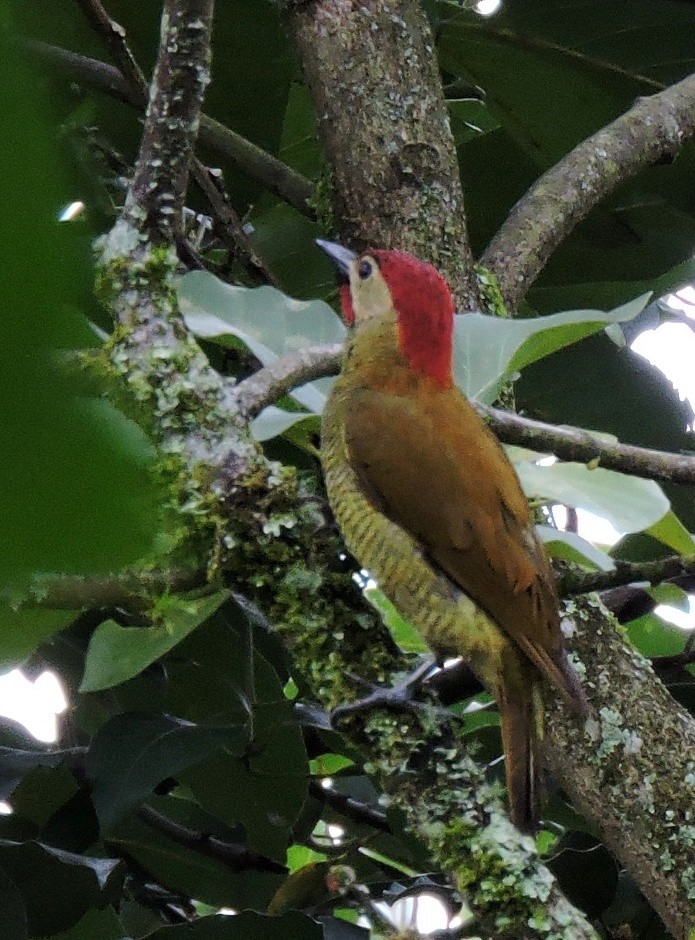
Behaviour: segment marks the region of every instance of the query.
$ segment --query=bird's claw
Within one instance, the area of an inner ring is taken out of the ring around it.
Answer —
[[[404,681],[393,687],[379,686],[369,682],[360,677],[349,674],[350,678],[364,688],[369,690],[365,696],[347,704],[339,706],[331,711],[331,722],[334,727],[343,718],[364,712],[380,709],[385,709],[401,711],[419,711],[426,706],[424,702],[416,700],[416,696],[425,680],[436,666],[436,662],[432,659],[428,659],[409,675]]]

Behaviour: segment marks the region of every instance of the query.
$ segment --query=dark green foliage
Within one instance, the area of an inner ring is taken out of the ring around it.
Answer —
[[[399,897],[428,869],[428,856],[392,809],[386,817],[390,833],[358,813],[325,803],[309,782],[332,766],[334,790],[372,810],[384,811],[356,753],[338,761],[348,747],[291,676],[291,660],[272,627],[225,592],[179,599],[164,593],[135,610],[109,605],[80,613],[40,609],[43,575],[107,576],[126,567],[161,565],[179,534],[163,521],[163,505],[171,502],[151,440],[92,384],[57,365],[56,352],[99,347],[90,320],[109,330],[108,316],[94,302],[90,240],[112,224],[124,194],[114,171],[86,143],[94,125],[131,166],[142,130],[134,110],[31,63],[0,33],[3,130],[2,169],[3,321],[0,519],[1,668],[56,669],[71,701],[58,745],[44,747],[8,721],[0,726],[0,798],[9,800],[14,814],[0,817],[0,936],[5,940],[188,940],[359,940],[367,931],[336,916],[356,913],[326,883],[332,863],[350,866],[375,899]],[[645,95],[683,76],[694,56],[695,6],[661,0],[558,3],[553,0],[507,0],[502,14],[487,21],[451,2],[429,3],[466,190],[473,245],[478,255],[528,186],[568,150]],[[330,180],[316,135],[316,116],[278,5],[260,0],[228,0],[217,7],[208,113],[301,172],[316,185],[316,223],[285,205],[215,152],[200,157],[222,170],[236,211],[254,227],[253,241],[285,291],[299,298],[334,297],[332,275],[312,239],[330,228]],[[688,144],[673,165],[650,167],[597,208],[561,247],[527,299],[529,315],[584,308],[610,309],[650,289],[665,292],[693,277],[695,148]],[[676,451],[693,445],[685,429],[694,416],[662,377],[634,354],[597,334],[527,366],[516,388],[519,405],[545,420],[602,429],[630,442]],[[643,940],[667,937],[639,892],[579,816],[554,794],[539,841],[567,895],[607,928],[631,928]],[[15,5],[14,15],[26,34],[91,56],[108,58],[71,0]],[[161,5],[137,0],[108,0],[109,13],[127,29],[130,44],[147,75],[155,59]],[[277,529],[274,569],[258,572],[258,590],[268,599],[274,587],[292,597],[291,577],[321,579],[325,573],[300,567],[283,540],[295,519],[262,521]],[[268,445],[270,453],[300,466],[309,488],[321,494],[313,417]],[[682,634],[652,614],[627,625],[631,638],[649,655],[671,655],[682,650]],[[493,710],[468,715],[465,731],[483,761],[501,754]],[[243,268],[214,235],[201,249],[209,264],[225,278],[249,281]],[[254,355],[237,342],[213,350],[215,365],[238,377],[255,368]],[[654,557],[664,546],[642,534],[618,547],[626,557]],[[695,708],[691,673],[683,667],[672,676],[673,691],[689,709]],[[692,492],[667,490],[686,528],[695,528]],[[78,197],[88,204],[86,221],[57,225],[57,212]],[[339,847],[325,834],[328,823],[346,830]],[[291,846],[300,847],[305,865],[291,872]],[[190,191],[190,206],[208,212],[198,192]],[[236,917],[212,916],[221,906],[243,912]],[[397,640],[407,636],[403,623],[391,618]],[[240,546],[239,556],[262,557],[255,547]]]

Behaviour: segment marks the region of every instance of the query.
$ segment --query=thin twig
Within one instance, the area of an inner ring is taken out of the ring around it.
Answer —
[[[234,255],[239,249],[253,269],[260,272],[265,280],[275,286],[279,286],[268,266],[258,254],[231,204],[221,177],[214,179],[204,164],[194,154],[191,163],[191,175],[207,199],[212,209],[223,241]],[[127,42],[125,29],[111,18],[100,0],[76,0],[85,17],[109,50],[131,90],[134,101],[142,107],[146,104],[148,96],[148,84]]]
[[[549,258],[576,225],[598,203],[627,179],[663,158],[674,156],[695,131],[695,74],[653,96],[638,99],[630,110],[573,149],[569,154],[546,172],[518,202],[483,254],[481,263],[492,270],[496,276],[505,299],[513,311],[545,266]]]
[[[110,17],[100,0],[76,0],[83,14],[96,34],[102,39],[138,103],[142,106],[146,104],[148,96],[148,84],[146,79],[127,43],[125,29]]]
[[[207,833],[191,829],[143,804],[137,811],[138,818],[179,844],[215,860],[229,868],[236,873],[250,870],[269,873],[286,874],[286,867],[239,844],[224,841]]]
[[[654,561],[631,563],[617,561],[615,569],[609,571],[587,572],[572,571],[565,574],[559,579],[558,587],[560,595],[564,597],[598,591],[607,590],[638,582],[647,582],[651,584],[658,584],[668,580],[684,577],[695,573],[695,555],[690,556],[672,556]]]
[[[315,211],[309,204],[314,195],[313,183],[278,159],[209,116],[202,113],[200,120],[199,140],[222,160],[228,160],[279,198],[310,219],[315,219]],[[107,63],[35,40],[25,40],[26,47],[43,61],[57,67],[85,86],[109,95],[137,109],[141,107],[136,95],[119,69]]]
[[[359,823],[365,824],[381,831],[388,832],[392,831],[385,814],[371,807],[333,789],[324,787],[316,781],[312,780],[309,785],[309,789],[312,796],[344,815]]]

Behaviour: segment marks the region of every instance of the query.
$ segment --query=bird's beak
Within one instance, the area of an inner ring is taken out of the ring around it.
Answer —
[[[325,252],[335,265],[341,280],[349,282],[349,278],[351,266],[357,259],[358,255],[354,252],[337,243],[321,239],[316,239],[316,244]]]

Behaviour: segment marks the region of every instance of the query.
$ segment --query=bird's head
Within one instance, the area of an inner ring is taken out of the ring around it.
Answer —
[[[376,318],[390,318],[396,323],[399,346],[412,369],[430,376],[446,388],[452,384],[452,348],[455,305],[452,293],[444,277],[431,265],[406,252],[395,250],[372,250],[359,255],[338,244],[318,239],[317,243],[335,264],[341,284],[341,297],[343,316],[348,324],[358,327]]]

